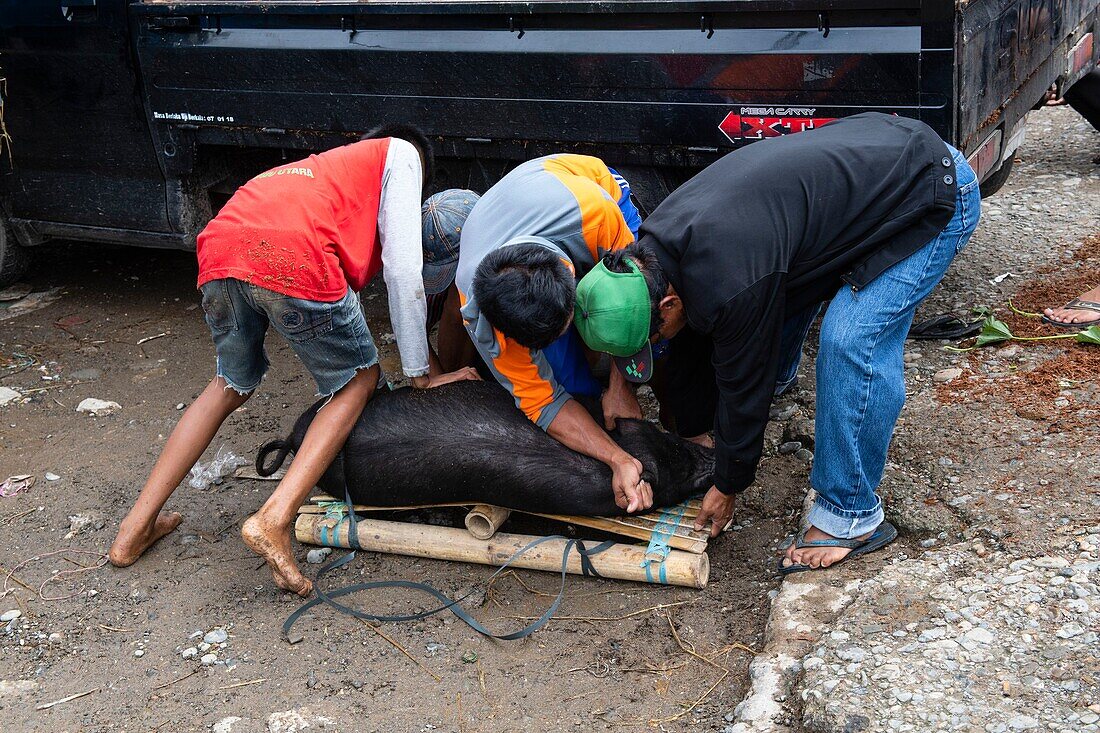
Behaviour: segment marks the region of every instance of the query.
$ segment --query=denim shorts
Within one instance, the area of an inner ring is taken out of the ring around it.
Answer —
[[[350,289],[342,300],[330,303],[293,298],[231,277],[207,282],[201,288],[205,320],[211,332],[217,356],[217,375],[238,393],[250,393],[258,387],[270,364],[263,346],[269,324],[286,339],[314,379],[320,396],[329,396],[346,386],[359,370],[369,368],[378,363],[378,353],[361,308],[358,295]]]

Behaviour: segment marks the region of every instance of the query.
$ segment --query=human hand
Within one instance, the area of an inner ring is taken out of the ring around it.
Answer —
[[[711,537],[716,537],[726,526],[732,520],[734,504],[734,496],[725,494],[713,485],[704,496],[699,513],[694,524],[695,531],[701,531],[707,529],[709,523],[709,532]]]
[[[419,389],[428,389],[459,381],[480,381],[481,378],[476,369],[472,367],[464,367],[452,372],[433,375],[425,375],[411,378],[411,383],[414,388]]]
[[[624,457],[612,463],[612,488],[617,506],[631,513],[650,508],[653,503],[653,495],[651,486],[641,478],[643,467],[639,461],[628,454],[623,453]]]
[[[622,418],[643,419],[642,411],[638,400],[634,392],[627,387],[616,388],[613,384],[608,390],[604,391],[601,400],[605,428],[611,430],[615,428],[617,419]]]

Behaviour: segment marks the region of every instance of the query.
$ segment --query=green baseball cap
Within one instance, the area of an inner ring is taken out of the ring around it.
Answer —
[[[601,261],[577,283],[574,322],[583,340],[589,348],[612,355],[616,365],[628,381],[639,383],[647,382],[652,376],[653,362],[650,342],[651,306],[647,284],[636,263],[627,258],[631,271],[625,273],[611,272]]]

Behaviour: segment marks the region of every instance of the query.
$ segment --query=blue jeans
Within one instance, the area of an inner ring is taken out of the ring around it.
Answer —
[[[321,302],[292,298],[234,278],[210,280],[201,287],[202,305],[217,353],[217,375],[239,394],[249,394],[258,387],[269,366],[263,343],[269,326],[285,338],[313,377],[320,396],[330,396],[347,385],[359,370],[370,368],[378,363],[378,354],[361,308],[358,295],[349,288],[344,298],[335,302]]]
[[[883,474],[889,444],[905,398],[903,347],[916,308],[942,279],[952,260],[965,246],[980,220],[980,194],[976,177],[960,152],[948,146],[955,162],[958,189],[955,214],[943,231],[915,253],[883,272],[858,293],[845,285],[830,302],[822,323],[816,374],[815,458],[810,479],[818,496],[807,518],[811,525],[835,537],[850,538],[870,532],[884,520],[881,500],[875,493]]]

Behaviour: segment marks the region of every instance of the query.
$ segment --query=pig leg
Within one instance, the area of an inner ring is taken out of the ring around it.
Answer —
[[[298,509],[344,445],[361,412],[376,388],[381,369],[376,365],[368,369],[359,371],[346,386],[334,394],[330,401],[319,410],[310,425],[287,473],[273,494],[258,512],[245,521],[241,531],[244,542],[267,562],[277,586],[305,597],[312,592],[312,583],[302,575],[294,559],[288,531]]]

